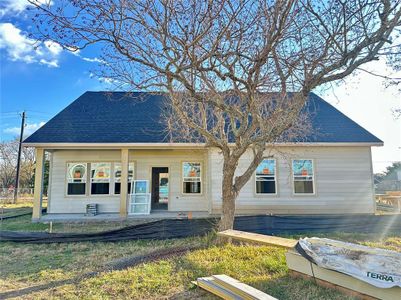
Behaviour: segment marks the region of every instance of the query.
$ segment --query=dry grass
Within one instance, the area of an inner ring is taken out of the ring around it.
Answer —
[[[69,284],[49,290],[24,295],[22,299],[165,299],[169,298],[178,299],[213,299],[213,296],[194,287],[191,281],[201,276],[225,273],[281,299],[348,299],[340,293],[317,286],[311,281],[290,278],[286,267],[283,249],[264,246],[238,245],[231,245],[219,246],[212,245],[202,250],[197,250],[178,258],[161,260],[144,264],[124,270],[102,273],[93,278],[84,280],[75,285]],[[21,256],[19,261],[28,260],[24,263],[13,263],[17,268],[7,268],[1,271],[3,290],[17,289],[50,281],[55,281],[73,277],[84,271],[95,269],[107,261],[123,256],[142,253],[154,249],[180,244],[203,244],[208,241],[204,239],[188,239],[171,241],[166,244],[162,242],[151,242],[147,243],[131,242],[112,244],[89,244],[85,243],[68,245],[64,250],[56,247],[45,247],[37,245],[28,250],[11,251],[11,254]],[[38,253],[30,258],[29,253]],[[7,264],[11,263],[13,259],[9,259]]]
[[[130,241],[111,243],[94,243],[86,242],[80,243],[39,245],[6,243],[0,243],[0,292],[10,291],[73,278],[88,272],[96,271],[113,262],[122,258],[141,255],[157,250],[181,246],[198,246],[204,249],[193,251],[179,257],[146,263],[120,271],[103,272],[91,278],[83,280],[75,284],[65,284],[38,292],[27,292],[20,298],[25,299],[165,299],[215,299],[210,294],[196,288],[190,282],[198,277],[223,273],[227,274],[266,292],[280,299],[350,299],[335,291],[317,286],[313,281],[289,278],[283,250],[273,247],[241,244],[218,246],[214,244],[214,235],[204,237],[161,241]],[[360,243],[371,246],[401,251],[401,235],[376,236],[365,234],[331,233],[320,236]],[[18,230],[46,230],[46,224],[31,224],[29,216],[3,221],[3,228]],[[82,231],[103,230],[112,224],[105,223],[100,226],[93,224],[76,223],[71,225],[70,231]],[[60,226],[57,230],[64,229]],[[125,225],[117,223],[117,226]]]

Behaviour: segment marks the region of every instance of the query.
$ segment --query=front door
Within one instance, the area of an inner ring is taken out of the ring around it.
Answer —
[[[152,167],[152,183],[151,181],[152,189],[151,194],[152,202],[151,206],[152,210],[168,210],[169,181],[169,174],[168,167]]]

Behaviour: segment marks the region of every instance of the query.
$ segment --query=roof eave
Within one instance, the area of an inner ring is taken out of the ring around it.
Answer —
[[[31,147],[53,149],[119,149],[123,148],[140,149],[158,148],[161,149],[165,148],[174,149],[186,149],[203,148],[207,147],[206,143],[39,143],[35,142],[29,143],[24,142],[23,147]],[[367,147],[376,146],[383,146],[383,142],[297,142],[295,143],[283,143],[267,144],[267,146],[293,146],[297,147],[320,146],[334,147],[355,146]]]

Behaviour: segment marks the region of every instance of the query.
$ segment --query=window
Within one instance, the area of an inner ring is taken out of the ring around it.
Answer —
[[[86,193],[86,171],[87,167],[86,163],[68,163],[67,166],[67,195],[85,195]]]
[[[130,209],[129,207],[130,214],[148,214],[150,213],[151,203],[151,198],[149,192],[149,182],[146,180],[136,180],[132,183],[134,183],[132,194],[130,194]]]
[[[183,165],[183,193],[186,194],[200,194],[201,192],[201,163],[197,162],[184,162]]]
[[[256,194],[276,194],[276,161],[273,159],[264,159],[259,165],[256,170]]]
[[[114,194],[120,194],[121,190],[121,163],[115,163],[114,166]],[[133,163],[129,163],[128,178],[128,193],[131,193],[131,182],[133,181],[134,177],[134,165]]]
[[[92,163],[91,166],[91,193],[92,195],[96,195],[109,194],[110,184],[110,175],[111,163]]]
[[[294,190],[294,194],[314,194],[314,181],[313,164],[313,160],[293,160],[292,166],[293,170]]]

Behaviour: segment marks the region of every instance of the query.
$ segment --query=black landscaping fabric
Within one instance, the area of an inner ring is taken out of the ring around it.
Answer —
[[[385,215],[381,216],[371,215],[344,215],[340,216],[332,215],[275,216],[263,215],[257,216],[246,216],[236,217],[235,222],[234,229],[250,232],[271,235],[311,234],[316,233],[342,232],[355,233],[372,233],[376,234],[391,233],[401,233],[401,215]],[[22,232],[0,231],[0,241],[7,241],[25,243],[59,243],[88,241],[97,242],[111,242],[129,240],[170,239],[204,235],[217,228],[218,218],[204,218],[202,219],[166,219],[138,225],[130,226],[115,230],[93,233],[55,233],[33,232]]]
[[[15,215],[7,216],[0,215],[0,220],[4,220],[17,218],[23,216],[32,215],[32,211],[31,211],[24,213]],[[45,208],[43,208],[42,211],[42,213],[45,213],[47,209]]]

